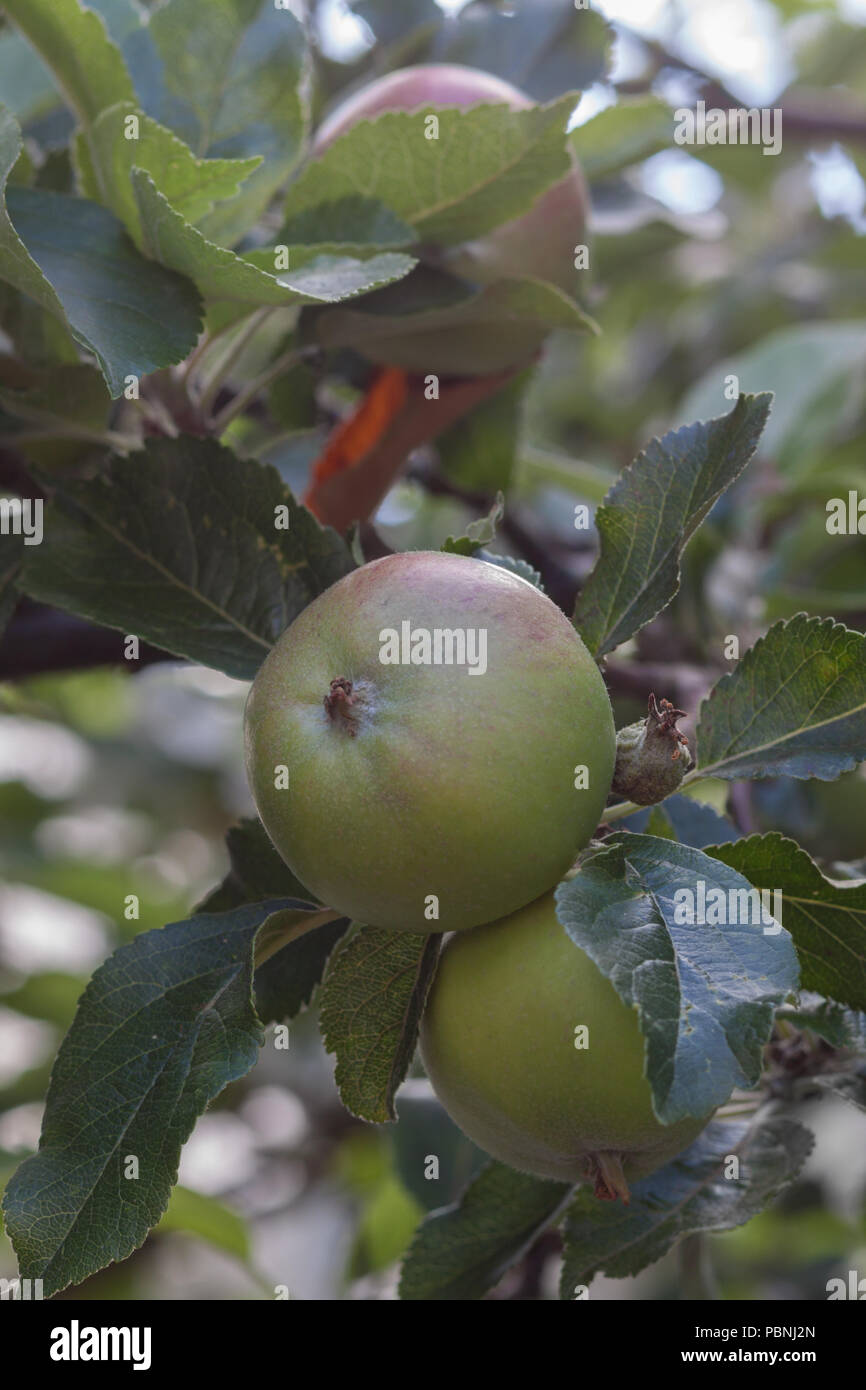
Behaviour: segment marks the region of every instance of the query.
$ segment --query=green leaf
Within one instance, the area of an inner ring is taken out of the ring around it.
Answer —
[[[625,818],[621,823],[622,827],[631,831],[665,835],[693,848],[700,849],[738,838],[738,833],[733,823],[709,807],[690,797],[678,794],[653,807],[651,813],[644,810]],[[662,828],[665,824],[670,828],[667,832]],[[654,826],[650,830],[650,820]]]
[[[866,1010],[866,885],[862,880],[837,883],[824,877],[803,848],[775,831],[712,847],[706,852],[736,870],[758,889],[777,889],[782,893],[784,926],[792,938],[802,965],[802,986],[858,1010]]]
[[[476,558],[487,563],[492,564],[524,579],[542,592],[545,592],[540,572],[536,570],[525,560],[492,552],[482,548],[476,552]]]
[[[431,1214],[421,1225],[404,1262],[400,1286],[401,1300],[455,1301],[481,1299],[526,1252],[544,1230],[554,1223],[573,1191],[571,1185],[539,1179],[493,1162],[474,1178],[458,1203]]]
[[[284,905],[278,902],[196,917],[139,935],[102,964],[87,987],[52,1072],[39,1151],[23,1163],[10,1182],[4,1198],[5,1224],[19,1258],[22,1277],[41,1278],[48,1296],[131,1254],[165,1211],[176,1176],[180,1150],[207,1104],[230,1082],[246,1074],[254,1064],[264,1035],[251,1003],[252,942],[268,912]],[[132,1159],[137,1161],[137,1176],[130,1176]]]
[[[616,106],[607,108],[571,132],[569,141],[589,181],[606,178],[641,161],[662,150],[670,148],[673,142],[673,114],[668,104],[655,96],[621,100]]]
[[[442,471],[464,489],[491,494],[512,485],[522,429],[524,395],[532,382],[533,368],[528,368],[510,380],[490,398],[478,404],[474,409],[437,437],[437,454]]]
[[[230,828],[226,835],[226,844],[230,861],[230,871],[217,893],[231,895],[233,906],[275,897],[294,898],[316,904],[317,900],[300,882],[278,854],[260,821],[251,819],[242,819],[238,825]],[[224,909],[203,904],[199,910],[218,911]],[[209,905],[215,894],[205,900]]]
[[[565,1242],[560,1297],[571,1300],[600,1272],[617,1279],[632,1276],[662,1257],[681,1237],[700,1231],[726,1230],[745,1224],[795,1178],[813,1146],[813,1137],[804,1127],[791,1120],[779,1117],[759,1120],[750,1128],[742,1122],[713,1122],[683,1154],[657,1172],[631,1186],[630,1205],[599,1202],[588,1188],[580,1189],[562,1227]],[[740,1159],[739,1177],[730,1178],[726,1165],[730,1155]]]
[[[143,452],[112,459],[103,475],[93,481],[71,482],[57,490],[52,506],[46,509],[44,542],[29,558],[21,587],[32,597],[138,636],[182,657],[213,666],[241,679],[252,679],[277,637],[314,597],[354,567],[346,544],[295,502],[274,469],[234,455],[215,441],[185,437],[149,441]],[[281,508],[287,508],[288,529],[275,529]]]
[[[175,210],[144,170],[132,170],[133,191],[140,216],[145,247],[157,260],[192,279],[209,300],[236,300],[250,304],[271,305],[332,302],[361,294],[406,275],[416,263],[411,257],[398,253],[386,253],[361,261],[348,256],[321,255],[309,264],[277,273],[263,268],[267,253],[245,259],[210,241]]]
[[[746,652],[733,671],[722,677],[702,704],[697,729],[697,769],[701,776],[741,779],[782,775],[831,781],[866,758],[866,637],[830,619],[799,615],[776,624]]]
[[[196,1236],[216,1248],[248,1264],[251,1256],[251,1245],[248,1227],[243,1218],[220,1201],[177,1184],[173,1189],[167,1209],[155,1229],[157,1233],[180,1232]]]
[[[399,249],[409,246],[415,240],[412,228],[380,200],[353,194],[345,194],[301,211],[286,221],[276,239],[277,245],[320,245],[334,248],[341,247],[345,253],[359,252],[366,248]]]
[[[255,1000],[258,1015],[264,1023],[292,1020],[309,1005],[315,990],[321,982],[330,958],[351,924],[345,917],[319,925],[289,942],[261,965],[255,973]]]
[[[83,448],[104,441],[110,401],[103,378],[93,367],[79,363],[59,365],[42,369],[25,367],[16,362],[18,384],[0,384],[0,409],[7,418],[0,418],[3,431],[15,436],[15,446],[24,456],[38,465],[57,467],[76,460]],[[0,367],[0,382],[4,374]]]
[[[311,162],[289,190],[285,212],[288,219],[349,192],[381,201],[413,228],[419,240],[445,246],[481,235],[527,211],[543,191],[564,177],[570,168],[563,132],[577,95],[572,94],[548,106],[513,112],[503,105],[484,105],[467,109],[425,107],[416,112],[387,112],[372,120],[361,121],[336,140],[315,162]],[[425,138],[425,117],[432,113],[439,117],[439,139]]]
[[[74,0],[5,0],[5,11],[31,43],[54,74],[58,87],[75,115],[86,126],[106,107],[125,101],[135,102],[135,92],[121,53],[109,37],[102,17]]]
[[[746,876],[730,869],[719,873],[718,858],[667,839],[621,832],[604,841],[605,848],[584,861],[579,873],[556,889],[557,914],[573,942],[586,952],[628,1005],[637,1010],[646,1048],[646,1075],[652,1086],[654,1110],[663,1123],[672,1123],[687,1115],[704,1116],[726,1100],[734,1088],[755,1086],[761,1074],[763,1048],[771,1033],[775,1008],[798,986],[798,964],[791,936],[770,917],[765,925]],[[714,892],[723,894],[721,922],[713,922]],[[687,920],[689,916],[705,915],[707,922]],[[701,912],[701,891],[707,908]]]
[[[0,88],[5,102],[16,114],[23,125],[58,108],[61,100],[55,78],[33,46],[21,33],[7,29],[0,33]],[[142,25],[142,13],[135,0],[88,0],[87,9],[101,15],[108,33],[115,45],[121,46]]]
[[[206,22],[200,0],[169,0],[154,11],[146,32],[148,43],[128,54],[148,113],[173,129],[197,154],[225,158],[263,157],[261,167],[247,180],[239,197],[212,210],[201,227],[208,240],[228,245],[237,241],[256,221],[298,161],[307,134],[309,57],[303,26],[289,8],[277,8],[271,0],[208,0]]]
[[[243,160],[223,159],[199,159],[173,132],[139,111],[133,102],[124,102],[101,111],[87,135],[80,131],[74,145],[81,191],[86,197],[104,204],[120,219],[141,251],[149,251],[132,180],[135,167],[150,175],[157,188],[184,222],[195,223],[207,215],[216,203],[234,197],[241,183],[262,163],[258,157]],[[128,117],[136,116],[139,134],[134,140],[126,137]]]
[[[770,409],[770,395],[741,396],[729,415],[684,427],[650,443],[613,486],[595,516],[601,542],[601,555],[579,598],[574,620],[588,647],[597,658],[603,656],[628,639],[666,607],[679,589],[681,553],[715,502],[744,469],[755,450]]]
[[[731,358],[714,362],[708,373],[689,390],[677,413],[685,420],[713,413],[718,407],[723,384],[730,375],[736,375],[742,390],[768,390],[774,393],[773,412],[758,451],[788,473],[800,474],[804,466],[810,467],[846,422],[855,423],[862,407],[864,372],[866,362],[866,319],[806,323],[777,330]],[[829,397],[833,400],[826,411],[820,407]]]
[[[449,536],[441,547],[444,552],[472,556],[483,546],[487,545],[495,539],[497,526],[504,514],[505,508],[504,494],[498,492],[495,500],[486,516],[467,525],[465,534],[459,538]]]
[[[438,958],[441,938],[437,934],[423,935],[364,926],[336,951],[330,962],[321,997],[320,1025],[326,1048],[337,1056],[336,1078],[344,1106],[360,1118],[379,1123],[395,1119],[394,1096],[407,1071],[415,1051],[419,1023]]]
[[[42,190],[18,187],[7,189],[5,208],[0,207],[0,276],[33,299],[68,326],[75,339],[96,356],[112,396],[120,396],[128,374],[139,376],[183,360],[195,345],[200,329],[200,303],[191,283],[141,257],[127,239],[119,222],[106,210],[89,201]],[[12,117],[0,110],[0,182],[14,163],[21,137]]]
[[[584,89],[605,77],[613,34],[612,28],[592,6],[580,10],[559,0],[514,0],[505,14],[484,0],[468,4],[444,29],[433,54],[438,61],[457,62],[494,72],[539,100],[546,100],[574,87]]]
[[[451,350],[455,373],[464,367],[468,375],[477,357],[473,334],[482,333],[489,357],[491,333],[507,325],[537,336],[538,341],[555,328],[596,333],[597,325],[577,304],[551,284],[531,278],[514,278],[498,281],[477,292],[468,292],[443,307],[425,307],[415,312],[402,306],[388,290],[378,292],[376,304],[365,300],[363,309],[337,307],[317,316],[314,332],[316,338],[324,347],[363,349],[365,355],[386,364],[392,360],[392,342],[411,334],[421,340],[417,350],[420,370],[425,354],[424,335],[452,334],[456,341]],[[401,296],[405,286],[398,286]]]

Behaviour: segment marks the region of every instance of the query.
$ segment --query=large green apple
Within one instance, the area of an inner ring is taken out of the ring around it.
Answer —
[[[571,168],[563,178],[542,193],[526,213],[475,239],[453,246],[424,245],[415,250],[424,265],[405,282],[370,294],[350,306],[304,312],[305,332],[327,347],[349,346],[370,360],[416,372],[439,372],[449,375],[484,375],[532,360],[549,330],[534,320],[515,317],[505,320],[500,311],[492,323],[484,301],[479,301],[476,319],[464,307],[450,308],[448,276],[434,276],[432,266],[481,288],[512,278],[530,277],[546,281],[574,297],[581,277],[575,267],[575,247],[584,241],[589,198],[582,170],[571,155]],[[333,142],[361,120],[372,120],[388,111],[420,112],[427,108],[467,108],[481,104],[501,104],[518,111],[534,104],[523,92],[490,72],[454,64],[426,64],[393,71],[360,89],[337,107],[316,133],[312,154],[321,155]],[[426,311],[423,324],[418,320],[408,329],[400,325],[407,311],[407,296],[414,296]]]
[[[644,1041],[635,1011],[626,1005],[587,954],[574,944],[557,918],[553,894],[548,894],[508,917],[447,940],[421,1025],[422,1058],[433,1087],[452,1119],[484,1151],[513,1167],[541,1177],[572,1182],[591,1179],[600,1198],[628,1197],[628,1184],[663,1165],[694,1140],[709,1118],[689,1118],[664,1127],[653,1113],[650,1085],[644,1075]],[[587,1047],[574,1045],[586,1036]],[[589,1033],[575,1034],[582,1024]]]
[[[469,928],[511,912],[557,884],[597,826],[610,785],[616,745],[612,713],[602,677],[572,625],[555,605],[527,581],[484,561],[432,551],[391,555],[351,572],[304,609],[267,657],[251,688],[245,717],[248,777],[263,822],[276,848],[298,877],[322,902],[355,919],[381,927],[428,932]]]

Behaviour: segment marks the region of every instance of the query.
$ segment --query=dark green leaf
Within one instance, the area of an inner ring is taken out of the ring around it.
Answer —
[[[697,766],[700,774],[735,779],[783,775],[831,781],[866,758],[866,637],[830,619],[809,618],[802,614],[778,623],[743,656],[733,671],[720,679],[701,707],[697,732]]]
[[[605,76],[613,33],[609,25],[591,5],[580,9],[557,0],[516,0],[506,15],[485,0],[478,0],[461,11],[456,21],[443,29],[433,54],[438,61],[458,62],[494,72],[538,100],[548,100],[574,87],[585,89]]]
[[[473,1179],[459,1202],[429,1216],[420,1227],[404,1263],[400,1285],[401,1300],[451,1301],[481,1299],[557,1218],[573,1190],[570,1185],[542,1180],[493,1162]]]
[[[588,1187],[579,1190],[564,1224],[565,1249],[561,1281],[561,1298],[571,1300],[600,1272],[618,1279],[634,1275],[664,1255],[678,1239],[695,1232],[731,1229],[748,1221],[796,1177],[814,1142],[810,1133],[800,1125],[783,1117],[756,1121],[751,1128],[742,1122],[713,1122],[683,1154],[657,1172],[632,1186],[630,1206],[599,1202]],[[738,1177],[730,1176],[729,1156],[739,1159]]]
[[[767,394],[741,397],[729,415],[685,427],[652,442],[615,483],[595,517],[601,540],[601,555],[579,598],[574,620],[590,651],[598,658],[628,639],[667,606],[679,588],[681,552],[714,503],[744,469],[755,450],[770,409],[771,397]]]
[[[740,1086],[755,1086],[761,1072],[763,1048],[772,1030],[774,1010],[798,985],[798,965],[791,937],[769,915],[765,926],[761,920],[761,902],[749,901],[749,882],[740,872],[719,872],[716,858],[671,840],[619,832],[583,864],[579,873],[556,888],[557,913],[573,942],[588,954],[627,1004],[637,1009],[646,1044],[646,1074],[652,1086],[654,1107],[661,1121],[669,1124],[687,1115],[705,1116]],[[722,922],[712,922],[713,892],[722,893]],[[707,909],[701,913],[701,884]],[[689,915],[711,919],[688,922]]]
[[[43,1279],[47,1296],[130,1254],[164,1213],[176,1175],[180,1150],[207,1104],[231,1081],[250,1071],[262,1043],[262,1030],[251,1004],[252,943],[266,915],[284,905],[278,901],[195,918],[141,934],[100,966],[87,988],[53,1068],[39,1152],[23,1163],[8,1185],[4,1201],[5,1225],[19,1258],[22,1277]]]
[[[423,935],[364,926],[336,951],[329,964],[321,998],[320,1025],[326,1048],[337,1056],[336,1078],[342,1101],[353,1114],[372,1122],[395,1120],[394,1096],[407,1071],[415,1051],[419,1023],[438,958],[440,935]]]
[[[58,87],[80,121],[86,126],[106,107],[122,101],[135,102],[135,93],[121,54],[109,37],[103,19],[90,8],[84,8],[75,0],[5,0],[5,11],[25,35],[54,74]]]
[[[734,843],[715,846],[707,853],[735,869],[757,888],[779,890],[782,894],[784,926],[792,937],[801,962],[803,987],[859,1010],[866,1010],[866,885],[861,881],[833,882],[823,876],[808,854],[793,841],[777,833],[754,835]]]
[[[321,527],[307,510],[297,505],[274,469],[237,457],[212,440],[185,438],[149,441],[144,452],[113,461],[97,480],[67,484],[46,512],[44,542],[30,558],[21,587],[33,597],[133,634],[186,658],[211,665],[241,679],[252,679],[274,641],[306,604],[353,567],[347,547],[335,533]],[[280,507],[288,507],[289,529],[274,529]]]
[[[127,375],[143,376],[157,369],[183,360],[195,345],[200,329],[200,302],[192,283],[140,256],[112,214],[92,202],[42,190],[18,187],[7,190],[8,219],[5,228],[0,221],[0,275],[67,323],[76,339],[96,355],[112,397],[121,395]]]

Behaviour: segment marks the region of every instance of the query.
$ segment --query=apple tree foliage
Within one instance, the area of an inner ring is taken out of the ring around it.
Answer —
[[[460,141],[439,150],[410,137],[412,116],[394,115],[376,131],[348,131],[318,165],[307,162],[312,123],[340,80],[365,76],[365,58],[339,77],[293,9],[258,0],[166,0],[149,17],[131,0],[6,0],[0,43],[0,308],[7,346],[0,360],[2,447],[25,465],[2,486],[5,498],[44,499],[44,540],[31,548],[14,534],[0,536],[0,618],[12,635],[23,603],[115,631],[117,661],[125,638],[249,682],[280,633],[315,596],[374,553],[369,526],[345,536],[315,520],[269,457],[274,429],[293,440],[306,467],[323,441],[316,386],[325,372],[349,389],[361,381],[351,349],[367,295],[387,287],[403,323],[430,311],[409,290],[421,242],[462,243],[523,212],[563,173],[567,141],[608,199],[622,172],[671,144],[671,110],[655,95],[629,97],[565,135],[578,93],[608,71],[610,32],[596,13],[539,2],[507,18],[480,2],[448,25],[435,4],[356,3],[386,66],[432,57],[491,67],[529,92],[536,107],[462,112]],[[740,659],[723,664],[695,716],[694,763],[679,793],[649,812],[609,806],[609,832],[586,851],[582,873],[557,890],[562,925],[639,1013],[656,1113],[667,1122],[746,1096],[745,1113],[719,1116],[678,1160],[637,1184],[628,1209],[488,1163],[453,1201],[422,1221],[403,1265],[404,1299],[480,1299],[552,1225],[562,1231],[564,1299],[598,1273],[634,1275],[685,1236],[742,1225],[794,1179],[810,1149],[810,1135],[790,1113],[805,1081],[788,1073],[778,1036],[828,1040],[812,1085],[866,1108],[866,887],[854,871],[826,871],[791,837],[771,828],[756,834],[683,794],[712,779],[735,787],[768,777],[833,782],[866,758],[866,640],[860,631],[824,615],[783,551],[774,612]],[[254,1065],[268,1024],[289,1020],[315,1000],[345,1106],[372,1124],[398,1121],[440,940],[340,920],[291,876],[254,820],[229,833],[229,874],[188,919],[142,932],[103,963],[85,990],[51,1075],[39,1150],[23,1162],[7,1186],[3,1215],[24,1275],[54,1293],[129,1255],[165,1217],[183,1143],[211,1100]],[[564,447],[513,452],[522,397],[535,372],[541,409],[556,385],[544,362],[466,413],[441,439],[442,463],[469,496],[508,494],[518,468],[596,503],[597,557],[568,608],[601,669],[677,599],[687,568],[708,551],[753,459],[771,457],[807,491],[806,415],[840,409],[864,325],[785,327],[693,383],[674,428],[653,437],[623,411],[623,427],[643,448],[619,474],[570,460]],[[781,890],[785,924],[734,949],[726,928],[681,926],[673,891],[701,880],[711,888]],[[516,280],[488,295],[491,332],[522,316],[559,330],[566,361],[593,325],[581,308],[541,281]],[[501,504],[444,547],[509,567],[540,584],[535,553],[501,554]],[[342,307],[330,355],[303,343],[303,311]],[[454,280],[442,319],[459,333],[474,293]],[[812,360],[806,402],[786,363]],[[725,400],[721,384],[730,371],[749,388]],[[138,1157],[139,1181],[121,1181],[126,1155]],[[592,428],[592,384],[581,381]],[[733,1155],[740,1176],[721,1181]],[[592,310],[604,335],[605,302]]]

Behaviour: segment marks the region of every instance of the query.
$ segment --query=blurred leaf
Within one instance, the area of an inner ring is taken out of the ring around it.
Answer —
[[[759,390],[774,393],[773,411],[758,448],[761,455],[775,460],[782,468],[808,462],[836,434],[845,419],[853,420],[863,399],[864,365],[866,361],[866,320],[847,320],[838,322],[808,323],[774,332],[735,356],[716,363],[687,393],[677,412],[680,419],[704,418],[715,413],[722,399],[727,377],[736,375],[740,391]],[[843,381],[849,405],[842,411],[837,401],[831,411],[819,418],[817,406],[830,387]]]
[[[51,468],[74,462],[82,449],[101,439],[106,429],[110,400],[103,377],[93,367],[79,363],[57,365],[50,368],[26,368],[16,361],[18,380],[10,380],[0,359],[0,424],[10,436],[14,434],[16,448],[28,459],[40,466]]]
[[[253,941],[268,912],[284,906],[278,901],[214,915],[204,915],[138,936],[98,969],[82,997],[76,1018],[62,1045],[52,1072],[39,1152],[22,1163],[7,1188],[4,1200],[6,1227],[18,1255],[22,1277],[43,1278],[47,1296],[132,1253],[165,1210],[176,1175],[179,1151],[206,1105],[230,1082],[251,1070],[263,1037],[251,1003],[251,957]],[[139,1165],[134,1179],[126,1176],[133,1156]]]
[[[572,131],[569,137],[571,146],[579,160],[586,176],[590,181],[608,177],[672,145],[673,139],[673,114],[667,103],[653,96],[621,100],[617,105],[606,109]]]
[[[436,446],[441,467],[446,475],[467,490],[491,494],[508,487],[512,482],[520,442],[523,398],[532,376],[532,368],[517,374],[498,391],[495,396],[483,402],[436,438]]]
[[[238,197],[215,208],[202,222],[202,231],[209,241],[231,245],[251,228],[298,161],[306,135],[309,114],[306,93],[309,59],[303,26],[289,8],[276,7],[271,0],[208,0],[207,22],[203,23],[201,0],[169,0],[155,10],[145,31],[125,50],[146,110],[163,124],[174,130],[197,154],[223,158],[263,157],[262,166],[248,179]]]
[[[745,653],[732,672],[722,676],[701,706],[697,731],[697,769],[700,775],[737,779],[782,775],[831,781],[866,757],[866,637],[830,619],[808,618],[802,614],[776,624]]]
[[[419,1023],[439,955],[440,936],[364,927],[337,949],[328,966],[320,1003],[320,1027],[327,1051],[337,1054],[336,1080],[346,1109],[363,1119],[379,1123],[396,1119],[394,1096],[407,1071],[416,1048]]]
[[[185,437],[149,441],[145,450],[126,459],[114,458],[98,480],[67,484],[46,512],[45,541],[29,559],[22,585],[31,596],[140,637],[179,655],[211,665],[241,679],[252,679],[274,641],[308,602],[353,567],[346,545],[295,502],[273,469],[238,457],[212,440]],[[288,508],[289,529],[274,528],[280,506]]]
[[[428,26],[437,29],[443,23],[443,12],[434,0],[401,0],[399,7],[390,0],[349,0],[349,7],[367,23],[381,45],[391,45],[403,39],[415,29]]]
[[[387,365],[397,355],[404,358],[406,335],[413,334],[416,359],[404,363],[409,370],[423,370],[426,360],[425,335],[449,334],[449,353],[454,374],[474,375],[479,357],[479,337],[483,346],[481,354],[488,364],[495,349],[495,334],[506,326],[524,331],[538,342],[556,327],[581,332],[598,332],[596,323],[573,301],[549,283],[528,278],[513,278],[499,281],[476,292],[463,292],[456,302],[440,307],[422,307],[415,313],[402,297],[409,280],[364,301],[363,309],[337,307],[317,316],[314,336],[324,347],[361,349],[366,357]],[[513,364],[513,340],[503,333],[504,360],[488,366],[490,371]]]
[[[397,1261],[404,1253],[423,1213],[422,1209],[397,1178],[389,1175],[380,1184],[365,1204],[358,1226],[351,1264],[351,1277],[357,1278],[369,1273],[383,1271]]]
[[[392,111],[355,125],[331,144],[300,176],[287,193],[286,216],[291,220],[308,209],[344,196],[348,191],[381,201],[413,228],[419,240],[445,246],[481,235],[527,211],[539,195],[569,172],[563,134],[574,96],[548,105],[515,112],[501,105],[487,105],[464,110],[427,106],[414,113]],[[440,125],[439,139],[425,139],[425,115],[437,113]]]
[[[177,1184],[173,1189],[165,1213],[155,1228],[156,1233],[181,1232],[198,1237],[214,1247],[248,1264],[251,1256],[250,1232],[244,1219],[220,1201]]]
[[[777,1018],[787,1021],[800,1029],[808,1029],[829,1042],[835,1048],[850,1048],[856,1051],[866,1051],[866,1013],[852,1011],[816,995],[810,1000],[800,999],[798,1007],[785,1008],[778,1011]]]
[[[726,1100],[735,1087],[754,1087],[761,1074],[764,1046],[772,1032],[774,1010],[798,985],[797,957],[789,934],[770,921],[770,933],[762,929],[760,902],[750,901],[748,874],[717,872],[718,858],[667,839],[619,831],[581,865],[580,872],[556,888],[557,915],[574,943],[588,954],[627,1005],[637,1010],[645,1043],[645,1074],[652,1087],[654,1110],[663,1123],[672,1123],[688,1115],[704,1116]],[[722,922],[692,922],[702,885],[709,919],[717,889],[725,896]],[[689,894],[692,913],[683,912],[680,894]]]
[[[807,854],[795,842],[773,832],[710,848],[709,854],[734,868],[757,888],[777,889],[782,893],[784,924],[791,936],[802,964],[802,986],[858,1010],[866,1010],[866,884],[855,881],[838,884],[824,877]]]
[[[601,555],[579,598],[574,622],[592,653],[599,658],[625,641],[665,608],[679,588],[681,552],[719,497],[744,469],[755,450],[769,412],[771,397],[767,395],[741,396],[729,415],[690,425],[651,442],[613,486],[595,518],[601,539]]]
[[[476,0],[465,7],[451,24],[443,27],[433,54],[437,61],[455,62],[482,68],[508,80],[537,100],[548,100],[576,87],[584,89],[605,77],[613,31],[601,15],[591,7],[583,9],[563,5],[560,0],[515,0],[506,14],[485,0]]]
[[[497,1284],[505,1272],[524,1255],[540,1234],[556,1220],[573,1190],[570,1185],[542,1180],[493,1162],[472,1180],[459,1202],[427,1217],[418,1231],[404,1263],[399,1291],[402,1300],[457,1301],[480,1299]]]
[[[587,1187],[579,1191],[564,1224],[565,1247],[561,1283],[561,1298],[569,1300],[599,1272],[616,1279],[632,1276],[664,1255],[678,1239],[699,1231],[728,1229],[746,1223],[796,1176],[814,1144],[811,1134],[800,1125],[783,1117],[758,1120],[751,1128],[740,1122],[713,1122],[683,1154],[655,1173],[632,1186],[630,1205],[599,1202]],[[730,1155],[740,1160],[739,1176],[732,1179],[726,1171]]]
[[[737,829],[728,818],[720,815],[711,807],[696,801],[691,797],[678,794],[653,807],[651,813],[645,810],[624,819],[621,823],[628,830],[653,834],[663,834],[662,822],[667,822],[673,837],[681,843],[699,849],[738,839]],[[658,829],[648,829],[651,817],[657,817]]]
[[[501,520],[504,513],[504,495],[499,491],[488,515],[468,524],[464,536],[457,538],[449,535],[442,547],[443,552],[458,554],[469,557],[474,555],[481,547],[489,544],[495,538],[497,525]]]
[[[135,93],[120,51],[108,36],[104,20],[90,8],[84,8],[75,0],[4,0],[5,11],[25,35],[54,74],[59,88],[81,123],[86,127],[105,108],[118,102],[135,100]]]
[[[426,1211],[434,1210],[456,1201],[468,1182],[490,1160],[462,1132],[446,1112],[428,1081],[419,1079],[406,1081],[396,1096],[397,1123],[389,1131],[397,1171],[404,1186]],[[432,1170],[431,1157],[436,1158],[436,1172]]]
[[[27,977],[22,984],[8,993],[0,995],[1,1004],[27,1017],[46,1020],[65,1030],[69,1027],[86,982],[75,976],[57,971],[44,971]]]

